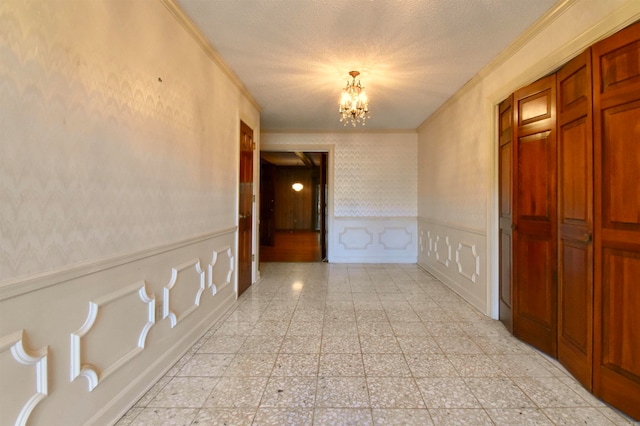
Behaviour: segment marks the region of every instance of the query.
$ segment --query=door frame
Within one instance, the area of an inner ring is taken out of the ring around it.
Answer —
[[[327,201],[326,226],[327,260],[332,263],[332,255],[334,244],[333,238],[331,232],[333,228],[334,214],[334,152],[335,144],[264,144],[259,147],[258,158],[261,152],[327,152]],[[257,257],[259,260],[259,252]]]

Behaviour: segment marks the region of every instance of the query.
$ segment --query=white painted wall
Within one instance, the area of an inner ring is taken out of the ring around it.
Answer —
[[[496,106],[513,91],[552,72],[592,44],[640,18],[640,3],[636,0],[576,0],[558,3],[555,9],[530,29],[456,94],[418,129],[418,224],[419,240],[418,263],[436,275],[480,310],[494,318],[498,316],[497,225],[497,151]]]
[[[417,207],[417,134],[413,132],[370,132],[318,133],[264,132],[261,139],[262,149],[268,151],[289,151],[300,150],[329,152],[328,173],[328,257],[330,262],[343,263],[375,262],[392,263],[416,263],[417,233],[416,221]]]
[[[169,1],[39,1],[5,0],[0,6],[0,359],[0,423],[42,425],[105,424],[119,417],[235,300],[235,267],[240,119],[251,125],[259,141],[259,108],[238,81],[201,41]]]

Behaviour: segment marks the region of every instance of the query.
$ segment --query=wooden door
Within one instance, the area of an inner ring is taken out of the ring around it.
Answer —
[[[512,240],[513,210],[513,134],[514,130],[513,123],[513,95],[499,105],[499,145],[498,149],[499,165],[499,273],[499,316],[500,320],[510,332],[513,332],[512,292],[513,288],[512,262],[512,251],[513,247]]]
[[[253,152],[255,148],[252,129],[241,121],[240,144],[239,190],[238,247],[238,295],[242,294],[251,284],[252,280],[252,222],[253,200]]]
[[[589,49],[566,65],[557,73],[558,177],[558,360],[589,390],[592,386],[593,287],[593,140],[591,70],[591,50]]]
[[[515,155],[513,180],[514,190],[513,217],[513,298],[514,336],[555,357],[557,349],[557,299],[556,282],[557,242],[556,225],[557,221],[556,202],[556,78],[554,74],[515,92],[514,100],[516,135],[512,143]]]
[[[594,93],[594,134],[595,220],[594,237],[595,259],[594,313],[594,365],[593,390],[596,395],[640,421],[640,24],[636,24],[592,46]]]

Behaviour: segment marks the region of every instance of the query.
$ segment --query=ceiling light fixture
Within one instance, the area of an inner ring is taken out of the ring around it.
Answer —
[[[357,123],[361,123],[364,127],[366,118],[369,118],[368,99],[363,86],[362,88],[360,81],[356,82],[356,78],[360,73],[357,71],[352,71],[348,74],[353,78],[352,82],[347,82],[347,86],[342,91],[339,110],[340,114],[340,120],[345,126],[350,122],[354,128]]]
[[[292,185],[293,190],[297,192],[301,191],[303,188],[303,184],[297,182]]]

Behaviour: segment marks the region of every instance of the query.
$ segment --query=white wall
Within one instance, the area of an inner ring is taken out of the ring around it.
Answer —
[[[116,418],[182,354],[234,300],[239,144],[239,122],[244,119],[259,139],[259,109],[234,76],[216,58],[171,3],[153,0],[135,1],[42,1],[4,0],[0,6],[0,350],[0,425],[29,420],[29,424],[65,425],[108,422]]]
[[[416,225],[417,203],[417,134],[413,132],[370,132],[316,133],[265,132],[262,136],[262,149],[267,151],[320,150],[329,151],[328,177],[329,207],[328,228],[328,256],[330,262],[361,262],[416,263],[417,231]]]
[[[436,275],[480,310],[497,319],[497,278],[497,151],[496,106],[513,91],[552,72],[590,45],[640,18],[640,3],[636,0],[577,0],[572,2],[559,2],[556,9],[543,18],[464,87],[419,128],[418,157],[418,216],[419,238],[418,263]]]

